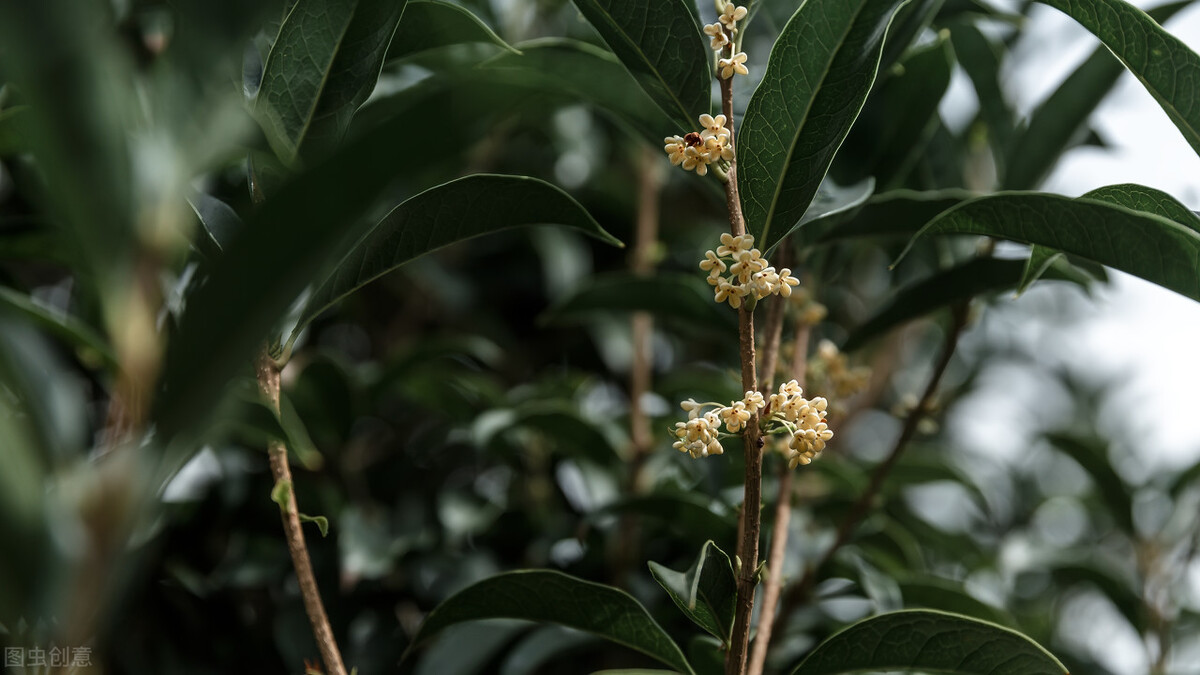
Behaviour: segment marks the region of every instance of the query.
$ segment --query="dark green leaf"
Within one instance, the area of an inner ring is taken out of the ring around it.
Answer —
[[[0,157],[7,157],[30,151],[28,123],[31,113],[28,106],[18,106],[11,108],[0,110]]]
[[[728,556],[709,539],[702,547],[696,562],[685,572],[675,571],[652,561],[648,563],[652,575],[686,616],[703,629],[728,644],[733,627],[737,590],[737,582]]]
[[[1135,75],[1158,102],[1196,152],[1200,153],[1200,92],[1195,85],[1200,79],[1200,57],[1177,38],[1166,31],[1152,18],[1143,11],[1123,0],[1038,0],[1069,15],[1098,37],[1127,68]]]
[[[1171,196],[1163,192],[1146,186],[1135,184],[1119,184],[1098,188],[1082,195],[1080,197],[1103,201],[1160,216],[1200,233],[1200,216]]]
[[[1133,496],[1130,488],[1117,473],[1109,461],[1107,454],[1108,445],[1098,439],[1086,440],[1066,434],[1053,433],[1047,435],[1047,440],[1057,449],[1065,454],[1081,466],[1093,481],[1096,495],[1101,502],[1106,505],[1115,522],[1127,533],[1134,533],[1132,510]]]
[[[872,196],[858,208],[832,213],[814,220],[798,230],[797,235],[802,245],[813,245],[860,237],[909,237],[933,218],[944,211],[976,196],[975,194],[964,190],[950,189],[946,190],[920,192],[908,190],[895,190]]]
[[[1020,280],[1017,285],[1017,295],[1021,295],[1057,261],[1063,258],[1062,254],[1046,247],[1039,245],[1034,245],[1027,260]]]
[[[514,647],[505,658],[498,675],[535,675],[539,672],[545,672],[546,664],[563,657],[567,654],[597,643],[595,636],[559,626],[549,625],[533,630]]]
[[[736,312],[726,311],[714,302],[712,288],[702,280],[700,274],[692,275],[659,274],[652,277],[644,277],[628,273],[614,273],[589,279],[584,285],[549,308],[541,320],[550,323],[569,323],[588,319],[603,313],[645,311],[658,317],[681,320],[690,325],[726,330],[736,325]]]
[[[939,123],[938,106],[949,84],[954,61],[949,41],[943,38],[913,50],[885,76],[881,73],[880,80],[863,109],[858,121],[847,138],[831,171],[839,180],[848,181],[874,176],[882,187],[897,186],[912,171]]]
[[[387,49],[405,6],[405,0],[298,0],[292,6],[280,29],[265,63],[260,87],[255,102],[255,109],[265,126],[272,146],[283,161],[289,165],[310,148],[320,151],[329,149],[339,141],[354,114],[375,86]]]
[[[220,200],[208,194],[201,193],[189,200],[189,204],[197,215],[207,240],[216,251],[220,251],[233,240],[244,227],[240,218],[232,208]]]
[[[1054,566],[1050,572],[1055,584],[1063,588],[1079,583],[1089,584],[1109,599],[1134,630],[1139,631],[1149,628],[1146,604],[1137,589],[1137,582],[1098,560],[1089,560],[1074,564],[1065,564]]]
[[[7,308],[28,319],[41,328],[79,349],[86,350],[85,357],[90,356],[101,359],[107,366],[115,367],[117,362],[106,340],[91,327],[76,317],[49,308],[38,303],[27,295],[6,287],[0,287],[0,305]]]
[[[480,65],[479,72],[490,81],[502,84],[510,96],[534,94],[565,97],[593,105],[636,130],[657,146],[666,135],[677,133],[679,127],[647,95],[612,53],[583,42],[558,38],[545,38],[519,44],[520,54],[502,54]]]
[[[623,591],[553,571],[529,570],[501,574],[472,585],[446,600],[429,614],[415,637],[409,651],[449,626],[468,621],[491,618],[508,618],[550,622],[589,632],[644,653],[684,673],[693,673],[679,648],[638,602]]]
[[[904,610],[873,617],[859,622],[825,640],[793,671],[793,675],[832,675],[851,672],[893,670],[950,673],[962,675],[1068,675],[1066,670],[1056,658],[1028,637],[1005,627],[959,615],[931,610]]]
[[[749,102],[737,141],[739,182],[748,231],[754,235],[764,253],[789,233],[807,210],[838,149],[862,107],[874,81],[887,28],[896,11],[907,0],[808,0],[796,11],[773,47],[763,79]]]
[[[286,435],[286,440],[288,448],[298,459],[303,467],[312,471],[318,470],[324,465],[324,459],[315,446],[303,421],[298,414],[289,397],[281,394],[280,401],[279,423]]]
[[[979,101],[981,118],[987,128],[987,138],[993,149],[995,161],[1001,164],[1014,128],[1014,117],[999,82],[1003,47],[983,33],[972,22],[956,22],[951,25],[951,37],[957,59],[972,81]],[[999,166],[1001,173],[1004,167]]]
[[[657,0],[653,2],[629,2],[625,0],[574,0],[576,5],[645,91],[680,128],[689,131],[696,128],[698,115],[710,111],[713,70],[710,54],[694,15],[683,0]]]
[[[450,45],[474,42],[491,44],[515,53],[519,53],[498,36],[493,30],[467,9],[441,0],[410,0],[407,4],[391,45],[387,53],[388,59],[400,58],[423,51]]]
[[[945,0],[913,0],[898,12],[889,31],[889,37],[884,47],[879,68],[881,72],[886,71],[894,66],[904,55],[917,38],[930,24],[933,18],[942,8]]]
[[[662,520],[680,529],[682,535],[691,535],[697,540],[708,538],[730,540],[735,535],[736,523],[732,514],[713,510],[721,503],[687,494],[676,495],[668,494],[652,494],[643,496],[628,497],[600,508],[588,517],[594,518],[609,514],[633,514]]]
[[[1049,194],[1011,192],[978,198],[944,212],[923,228],[915,237],[936,234],[971,234],[996,237],[1031,244],[1038,244],[1097,262],[1137,276],[1196,300],[1200,300],[1200,233],[1167,218],[1088,198],[1073,199]]]
[[[411,260],[441,247],[477,236],[523,225],[557,224],[578,229],[608,243],[622,244],[606,232],[574,199],[560,189],[543,181],[528,177],[481,174],[461,178],[430,189],[399,204],[372,228],[337,265],[314,293],[289,339],[289,344],[309,321],[340,299]]]
[[[521,405],[511,410],[491,410],[486,413],[487,419],[484,437],[478,439],[481,445],[486,445],[497,433],[518,427],[535,429],[549,436],[565,455],[580,457],[604,465],[610,465],[619,458],[610,441],[593,423],[587,420],[571,405],[563,401],[537,401]]]
[[[933,576],[905,576],[898,581],[906,607],[920,607],[951,612],[989,621],[1003,625],[1012,625],[1016,622],[1006,611],[984,602],[969,594],[960,582]]]
[[[1024,190],[1036,188],[1047,176],[1063,153],[1085,137],[1088,130],[1086,124],[1093,111],[1111,90],[1124,68],[1107,47],[1101,46],[1078,68],[1032,113],[1028,125],[1017,135],[1006,153],[1006,170],[1002,183],[1003,188],[1011,190]],[[1149,10],[1150,17],[1162,24],[1180,10],[1191,4],[1192,0],[1171,3]]]

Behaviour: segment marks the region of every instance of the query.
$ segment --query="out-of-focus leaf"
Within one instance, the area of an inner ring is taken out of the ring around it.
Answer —
[[[967,234],[989,236],[1045,246],[1094,261],[1140,277],[1193,299],[1200,300],[1200,233],[1167,218],[1088,198],[1073,199],[1041,193],[1009,192],[978,198],[944,212],[923,228],[913,239],[928,235]]]
[[[1081,136],[1087,132],[1086,122],[1098,105],[1111,90],[1124,68],[1107,47],[1101,46],[1041,104],[1033,111],[1027,126],[1018,133],[1006,153],[1006,169],[1002,183],[1003,189],[1016,190],[1034,189],[1045,179],[1063,153],[1079,141]],[[1148,10],[1149,15],[1160,24],[1194,1],[1182,0]]]
[[[676,671],[656,669],[609,669],[611,670],[595,671],[590,675],[678,675]]]
[[[521,405],[511,410],[492,410],[487,412],[486,436],[477,440],[484,445],[497,433],[517,427],[525,427],[535,429],[552,437],[556,444],[566,455],[581,457],[603,465],[609,465],[620,459],[608,438],[595,426],[582,417],[574,407],[561,401],[540,401]]]
[[[299,520],[303,523],[310,522],[316,525],[322,537],[326,537],[328,534],[329,526],[328,519],[324,516],[310,516],[303,513],[298,513]]]
[[[980,115],[988,130],[988,140],[992,147],[1000,175],[1003,175],[1003,153],[1007,151],[1014,126],[1014,116],[1006,100],[999,80],[1003,53],[1002,46],[987,36],[973,23],[964,21],[951,24],[951,38],[956,56],[974,85],[980,105]]]
[[[1008,612],[980,600],[969,594],[960,582],[940,577],[909,575],[898,580],[905,605],[909,607],[918,607],[951,612],[1010,626],[1015,624],[1015,620]]]
[[[544,672],[545,664],[564,655],[597,642],[596,636],[559,626],[550,625],[537,628],[525,637],[508,653],[501,666],[499,675],[534,675],[538,672]]]
[[[467,9],[441,0],[409,0],[403,11],[403,15],[387,53],[387,59],[402,58],[418,52],[461,43],[488,43],[515,53],[520,53],[503,40],[487,25]]]
[[[686,495],[650,494],[645,496],[627,497],[604,507],[589,515],[593,518],[603,515],[610,515],[630,513],[664,520],[680,527],[687,533],[697,538],[730,540],[736,529],[736,521],[732,514],[715,512],[713,500]]]
[[[937,108],[949,84],[954,58],[949,41],[940,38],[908,53],[901,62],[883,76],[863,108],[858,121],[848,136],[832,171],[840,180],[857,180],[873,175],[882,187],[896,186],[912,171],[939,122]]]
[[[592,278],[574,292],[553,305],[542,317],[543,322],[556,324],[578,322],[604,313],[646,311],[660,318],[678,319],[691,325],[722,329],[728,329],[736,325],[736,312],[730,312],[713,302],[712,289],[698,275],[681,275],[659,274],[652,277],[645,277],[628,273],[613,273]]]
[[[1064,588],[1077,583],[1085,583],[1091,585],[1108,598],[1129,623],[1130,627],[1138,631],[1149,628],[1145,602],[1137,591],[1134,579],[1123,579],[1119,573],[1094,560],[1073,564],[1055,565],[1051,571],[1051,575],[1056,585]]]
[[[28,106],[16,106],[16,107],[0,110],[0,157],[7,157],[30,151],[28,126],[30,113]]]
[[[1063,258],[1062,254],[1044,246],[1034,245],[1028,258],[1017,286],[1016,294],[1021,295],[1057,261]]]
[[[73,316],[51,309],[40,304],[27,295],[6,287],[0,287],[0,305],[26,317],[44,330],[77,348],[86,350],[98,357],[108,366],[115,367],[116,359],[105,339],[84,322]]]
[[[765,254],[791,231],[807,209],[874,82],[886,31],[898,8],[908,0],[808,0],[795,12],[773,48],[762,80],[748,104],[737,141],[740,191],[748,228]]]
[[[556,224],[578,229],[603,241],[620,246],[621,242],[610,235],[569,195],[551,184],[529,177],[480,174],[455,180],[430,189],[399,204],[374,226],[337,265],[313,294],[288,341],[289,345],[306,324],[338,300],[409,261],[441,247],[477,236],[523,225]]]
[[[699,675],[722,675],[724,671],[724,657],[726,652],[721,641],[715,638],[701,633],[693,636],[689,641],[687,647],[687,655],[693,667]]]
[[[870,340],[901,324],[934,311],[985,293],[1012,288],[1020,281],[1025,265],[1024,261],[989,258],[976,258],[958,266],[938,272],[930,277],[899,289],[891,299],[869,319],[855,329],[842,347],[846,351],[855,350]],[[1086,283],[1086,275],[1073,276],[1068,265],[1051,271],[1050,277]]]
[[[596,106],[598,110],[607,112],[640,133],[652,143],[658,144],[664,136],[677,133],[678,123],[671,120],[638,85],[630,74],[613,54],[590,44],[562,38],[543,38],[518,44],[521,54],[502,54],[481,64],[478,73],[490,81],[503,84],[510,96],[522,92],[570,98]],[[694,127],[694,120],[687,128]]]
[[[697,116],[710,110],[712,61],[693,12],[689,10],[684,0],[661,0],[646,3],[628,2],[624,0],[574,0],[575,4],[650,97],[681,129],[690,130],[695,128]]]
[[[217,251],[221,250],[233,240],[242,230],[245,226],[233,208],[215,197],[204,193],[200,193],[188,201],[197,216],[208,241]]]
[[[636,600],[618,589],[586,581],[558,572],[543,570],[528,570],[500,574],[476,583],[444,601],[427,616],[405,655],[447,627],[467,621],[492,618],[508,618],[550,622],[588,632],[644,653],[683,673],[694,674],[679,648]]]
[[[936,216],[946,210],[976,196],[965,190],[949,189],[937,191],[926,191],[896,190],[874,195],[859,207],[844,211],[835,212],[816,219],[798,230],[796,235],[801,245],[808,246],[859,237],[909,237]]]
[[[406,4],[406,0],[298,0],[291,7],[275,39],[264,66],[261,84],[255,102],[255,109],[264,124],[273,148],[285,164],[291,164],[304,152],[328,150],[340,140],[356,111],[374,88],[388,47]]]
[[[318,470],[324,465],[324,459],[315,446],[303,421],[288,396],[281,394],[280,399],[280,412],[278,417],[281,428],[284,430],[289,450],[296,455],[304,468],[313,471]]]
[[[1195,87],[1188,84],[1200,81],[1200,57],[1143,11],[1123,0],[1038,0],[1043,3],[1064,12],[1094,34],[1135,75],[1158,102],[1196,152],[1200,154],[1200,100]]]
[[[879,68],[881,72],[886,71],[896,64],[942,8],[945,0],[914,0],[899,10],[889,30],[889,37],[884,47]]]
[[[685,572],[678,572],[652,561],[648,563],[651,574],[684,614],[697,625],[728,644],[733,627],[737,589],[737,582],[728,556],[710,540],[703,545],[695,563]]]
[[[1067,671],[1055,657],[1028,637],[1005,627],[960,615],[930,610],[902,610],[865,619],[828,638],[803,660],[792,675],[834,675],[847,672],[897,670],[950,673],[962,675],[1068,675]]]
[[[427,650],[420,660],[415,670],[416,675],[470,675],[483,671],[493,659],[501,653],[505,646],[529,628],[526,622],[503,620],[487,620],[452,627],[446,630],[438,641]]]
[[[1094,482],[1096,495],[1099,500],[1106,505],[1115,522],[1127,533],[1134,533],[1132,510],[1133,497],[1131,489],[1119,475],[1110,463],[1107,454],[1107,445],[1098,439],[1089,440],[1062,433],[1047,434],[1047,440],[1057,449],[1065,454],[1081,466]]]

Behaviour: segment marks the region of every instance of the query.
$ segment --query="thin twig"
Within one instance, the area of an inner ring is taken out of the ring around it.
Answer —
[[[321,598],[306,545],[294,492],[294,485],[288,462],[287,449],[283,443],[274,440],[268,447],[270,464],[276,484],[287,484],[286,505],[281,510],[281,518],[286,539],[297,577],[303,601],[328,675],[346,675],[345,667]],[[280,370],[264,348],[256,363],[256,373],[259,387],[268,398],[278,415],[280,404]]]
[[[779,462],[778,494],[770,548],[758,631],[751,652],[746,675],[761,675],[764,668],[779,599],[782,589],[782,573],[787,544],[792,502],[793,471],[786,462]],[[810,325],[799,321],[793,343],[794,351],[791,373],[801,387],[805,386],[807,366],[807,353],[810,336]]]
[[[774,379],[779,353],[784,315],[788,299],[781,296],[771,296],[766,299],[768,306],[767,313],[764,325],[764,343],[761,350],[760,390],[767,396],[774,385]],[[780,246],[776,258],[775,265],[781,269],[790,265],[791,259],[791,247]]]
[[[842,546],[846,544],[854,531],[871,510],[882,486],[926,415],[941,379],[955,351],[961,334],[967,323],[969,304],[964,302],[953,307],[951,324],[941,352],[919,401],[906,417],[900,433],[888,456],[874,470],[868,485],[839,526],[833,544],[828,548],[815,565],[808,567],[799,582],[789,588],[784,595],[782,608],[775,623],[783,622],[802,603],[807,599],[815,582],[818,571],[825,566]]]

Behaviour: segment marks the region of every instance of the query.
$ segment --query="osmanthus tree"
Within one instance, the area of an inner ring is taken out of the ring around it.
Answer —
[[[1016,125],[997,85],[999,47],[973,20],[1000,15],[984,3],[935,0],[818,0],[694,5],[687,0],[574,0],[606,47],[551,37],[510,46],[465,7],[439,0],[293,0],[284,3],[178,2],[143,11],[47,0],[0,4],[0,155],[16,189],[5,204],[4,251],[27,266],[5,274],[0,329],[1,534],[17,554],[0,559],[0,622],[14,641],[102,646],[116,639],[101,610],[122,594],[129,552],[156,535],[168,481],[202,448],[233,436],[265,446],[288,552],[325,673],[348,671],[302,526],[313,520],[324,535],[329,519],[303,513],[290,462],[315,470],[323,460],[282,381],[311,324],[371,281],[455,242],[520,226],[548,224],[620,245],[574,196],[537,177],[461,170],[483,164],[478,139],[498,132],[531,101],[584,101],[614,120],[631,145],[663,142],[665,153],[640,162],[644,214],[655,210],[654,178],[670,165],[695,173],[695,194],[723,195],[727,231],[709,243],[694,279],[653,277],[653,233],[639,216],[631,275],[603,279],[560,300],[555,316],[618,308],[697,317],[737,337],[738,395],[716,401],[683,400],[681,418],[656,442],[644,419],[633,419],[632,491],[650,451],[668,441],[697,461],[744,465],[736,524],[693,497],[693,515],[717,525],[685,571],[649,562],[654,581],[702,635],[683,646],[626,591],[548,569],[493,575],[445,599],[415,628],[405,659],[452,625],[497,617],[555,623],[611,640],[681,673],[759,674],[770,668],[805,674],[900,670],[994,675],[1067,672],[1062,663],[995,609],[925,580],[905,580],[915,608],[881,612],[798,649],[778,638],[825,590],[819,586],[849,544],[871,545],[859,531],[905,466],[901,457],[928,417],[976,296],[1052,277],[1087,284],[1109,265],[1200,301],[1200,219],[1171,197],[1149,187],[1117,184],[1074,199],[1032,191],[1066,148],[1086,135],[1086,117],[1122,71],[1110,54],[1136,75],[1199,152],[1200,107],[1195,100],[1200,58],[1158,25],[1187,2],[1144,13],[1121,0],[1043,0],[1091,30],[1105,45],[1022,126]],[[871,470],[826,475],[844,489],[830,538],[796,578],[784,580],[794,475],[823,470],[817,458],[876,384],[845,356],[900,322],[949,308],[944,342],[885,459]],[[821,275],[841,264],[845,243],[888,241],[891,254],[930,261],[931,275],[898,289],[874,316],[854,326],[839,348],[827,340],[825,299],[837,297],[837,283]],[[948,133],[936,111],[957,60],[978,90],[989,148],[983,150]],[[554,408],[526,407],[510,422],[562,430],[580,445],[606,446],[605,435]],[[48,268],[64,271],[73,301],[52,308],[23,289]],[[963,248],[952,234],[1031,244],[1028,262],[992,259],[990,246]],[[989,153],[996,180],[946,172],[966,157]],[[221,176],[245,188],[243,197],[223,200],[201,189]],[[862,559],[849,574],[876,588],[896,585]],[[631,399],[646,393],[644,348],[637,348]],[[442,59],[462,46],[488,45],[487,58]],[[1128,488],[1075,452],[1098,484]],[[635,343],[648,343],[651,329],[644,313],[633,318]],[[22,617],[58,617],[23,634]],[[896,534],[883,557],[903,557],[905,545]],[[1157,615],[1152,628],[1165,645],[1166,619]],[[763,493],[774,497],[764,538]],[[654,494],[624,506],[655,509]]]

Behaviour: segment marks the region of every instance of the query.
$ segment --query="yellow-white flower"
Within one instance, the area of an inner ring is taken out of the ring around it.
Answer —
[[[699,116],[699,120],[702,130],[700,133],[701,139],[705,139],[721,135],[730,136],[730,130],[726,127],[727,119],[724,114],[719,114],[714,117],[706,113]]]
[[[743,429],[752,416],[744,401],[734,401],[731,406],[723,408],[718,411],[725,424],[726,429],[731,433],[735,433]]]
[[[730,233],[722,233],[720,240],[721,244],[716,251],[717,255],[721,257],[735,257],[743,251],[749,251],[753,246],[753,236],[749,234],[735,237]]]
[[[727,161],[732,161],[734,157],[733,149],[728,142],[728,135],[724,134],[715,136],[711,136],[705,139],[704,148],[711,161],[716,161],[719,159],[723,159]]]
[[[681,166],[686,170],[694,170],[698,175],[703,176],[707,174],[708,169],[708,165],[711,161],[706,153],[702,152],[697,146],[690,146],[685,148],[684,155]]]
[[[732,32],[736,32],[736,22],[744,18],[748,13],[747,7],[741,6],[736,6],[731,2],[727,2],[718,20]]]
[[[685,158],[685,150],[688,147],[683,137],[677,135],[664,138],[664,150],[668,155],[672,165],[679,165]]]
[[[720,419],[716,411],[710,411],[702,416],[692,417],[686,422],[676,422],[675,427],[675,435],[678,440],[673,443],[673,447],[683,452],[687,452],[694,458],[704,457],[710,455],[718,455],[724,453],[718,438]]]
[[[734,257],[737,261],[730,266],[730,273],[738,278],[739,282],[743,284],[749,284],[754,274],[763,271],[768,267],[768,263],[762,256],[761,251],[755,248],[740,250]]]
[[[714,296],[716,302],[720,303],[728,301],[731,307],[735,309],[739,308],[742,303],[742,299],[748,292],[744,286],[730,283],[727,279],[721,278],[716,286]]]
[[[749,409],[755,411],[761,410],[766,404],[763,395],[757,391],[747,391],[743,399],[744,406]]]
[[[792,287],[800,285],[799,279],[791,275],[791,270],[788,268],[784,268],[779,271],[778,279],[779,285],[777,291],[780,295],[786,298],[791,296],[792,292]]]
[[[746,66],[744,65],[748,57],[744,52],[739,52],[728,59],[718,59],[718,65],[722,79],[728,79],[732,77],[734,73],[745,75],[749,74]]]
[[[710,250],[705,252],[706,259],[698,264],[701,269],[709,272],[708,281],[711,285],[716,285],[722,274],[726,271],[727,267],[726,263],[720,259],[714,251]]]
[[[718,51],[722,49],[730,43],[729,38],[721,24],[716,23],[705,25],[703,32],[711,38],[710,45],[713,51]]]

